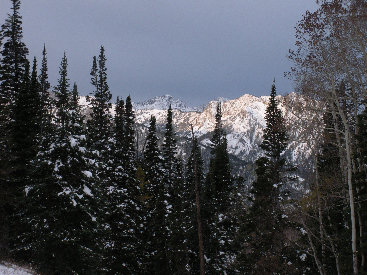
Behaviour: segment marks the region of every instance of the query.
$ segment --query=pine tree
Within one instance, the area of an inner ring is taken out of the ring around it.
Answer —
[[[247,216],[246,221],[242,226],[241,230],[243,234],[242,249],[237,257],[238,267],[241,272],[255,272],[264,274],[268,274],[272,269],[272,272],[291,272],[287,263],[287,258],[283,250],[286,249],[285,238],[282,234],[285,224],[282,206],[283,200],[282,192],[284,188],[283,184],[286,182],[286,177],[287,167],[284,152],[287,146],[288,139],[283,118],[276,99],[276,89],[273,82],[269,103],[267,107],[265,116],[266,124],[264,131],[263,141],[260,146],[264,151],[264,156],[259,158],[256,162],[256,171],[257,178],[252,186],[250,199],[252,203]]]
[[[98,151],[101,156],[108,154],[108,140],[111,135],[111,115],[109,110],[111,106],[110,100],[112,96],[109,90],[107,79],[106,59],[105,54],[104,47],[101,45],[100,54],[97,61],[96,57],[93,58],[93,63],[91,73],[91,83],[94,87],[94,91],[92,93],[92,97],[91,102],[92,108],[91,117],[88,122],[89,136],[89,141],[93,149]]]
[[[129,236],[130,240],[127,244],[130,248],[130,255],[134,255],[135,260],[130,262],[132,268],[131,272],[139,270],[139,266],[143,263],[139,251],[141,244],[140,240],[143,233],[142,206],[140,202],[141,192],[139,184],[136,178],[137,168],[136,155],[137,157],[136,148],[135,125],[135,117],[130,95],[126,99],[124,118],[124,143],[122,149],[124,150],[123,165],[127,177],[125,181],[127,191],[126,196],[127,196],[126,207],[126,215],[130,217],[129,222],[125,223],[126,231],[130,233]]]
[[[168,245],[167,250],[171,272],[177,272],[181,273],[184,272],[186,264],[182,259],[186,258],[183,244],[184,238],[184,234],[182,226],[181,213],[183,209],[182,200],[182,190],[184,185],[182,164],[177,155],[178,151],[177,147],[177,143],[173,126],[173,113],[171,105],[168,107],[162,151],[164,174],[165,194],[165,198],[167,222],[167,226],[168,232],[167,231]]]
[[[230,171],[229,155],[227,149],[227,141],[225,132],[222,125],[222,118],[221,103],[218,103],[215,119],[216,123],[212,139],[211,138],[212,147],[208,173],[206,179],[204,190],[204,194],[203,217],[205,217],[204,226],[205,246],[205,254],[209,261],[210,272],[218,272],[226,270],[226,263],[229,256],[230,246],[231,226],[230,217],[228,216],[231,205],[230,196],[232,185],[232,181]]]
[[[18,131],[17,126],[12,125],[18,122],[14,117],[17,112],[16,108],[17,100],[19,104],[20,95],[28,83],[22,83],[29,79],[29,69],[26,73],[27,65],[29,66],[26,56],[28,53],[28,49],[22,41],[23,36],[22,29],[22,18],[19,13],[20,7],[20,0],[12,0],[12,13],[7,15],[8,17],[2,26],[1,31],[3,40],[5,41],[1,52],[2,57],[0,67],[0,104],[1,108],[0,117],[0,121],[2,136],[5,140],[2,141],[3,145],[2,148],[8,148],[7,152],[10,152],[13,146],[19,146],[16,144],[8,144],[9,142],[14,143],[14,139],[19,132],[15,133],[13,131]],[[12,153],[6,157],[6,151],[3,155],[5,159],[20,158],[20,156]],[[17,168],[9,167],[10,171]]]
[[[107,73],[105,52],[103,46],[101,46],[98,58],[93,57],[93,63],[91,71],[91,83],[94,89],[91,95],[91,112],[90,117],[87,122],[87,138],[88,156],[92,178],[89,178],[93,185],[95,196],[95,203],[93,206],[93,210],[96,214],[97,223],[98,227],[95,232],[95,237],[99,253],[101,257],[101,262],[107,261],[106,249],[109,244],[108,241],[111,235],[111,228],[108,219],[111,213],[109,206],[109,196],[108,198],[110,184],[113,176],[112,169],[112,137],[112,117],[109,110],[111,106],[110,100],[112,96],[107,83]],[[106,271],[104,266],[100,266],[98,271],[102,272]]]
[[[26,67],[28,50],[22,39],[23,39],[22,26],[22,18],[19,13],[21,1],[19,0],[12,0],[12,12],[5,21],[1,28],[2,38],[5,42],[3,42],[3,47],[1,53],[2,57],[0,67],[0,82],[1,80],[0,89],[1,93],[0,102],[4,108],[6,103],[14,103],[15,97],[20,91],[22,82]]]
[[[91,83],[94,89],[92,93],[91,101],[92,109],[88,123],[88,143],[90,148],[93,152],[96,163],[95,163],[98,168],[97,175],[101,181],[107,180],[109,170],[107,166],[109,163],[111,129],[111,124],[112,118],[109,110],[111,107],[110,101],[112,96],[107,82],[107,73],[105,51],[103,46],[101,46],[98,58],[93,57],[93,63],[91,71]]]
[[[42,194],[42,196],[31,198],[27,196],[30,189],[40,186],[53,186],[52,167],[52,160],[49,154],[51,153],[55,139],[55,128],[52,123],[53,119],[52,109],[54,108],[48,91],[49,85],[47,81],[47,61],[44,54],[39,85],[37,79],[36,66],[33,66],[31,81],[32,89],[29,89],[31,99],[28,101],[35,103],[34,99],[39,98],[38,127],[38,134],[36,138],[36,154],[31,161],[29,166],[30,174],[29,178],[25,187],[26,193],[25,201],[26,209],[18,215],[21,225],[17,227],[23,230],[17,232],[17,237],[14,241],[13,256],[22,260],[29,261],[29,259],[34,259],[36,247],[29,244],[35,244],[40,236],[32,234],[31,222],[35,211],[37,218],[43,211],[39,212],[40,206],[45,204],[47,209],[48,205],[43,200],[48,194]],[[42,93],[42,87],[46,87],[46,93]],[[34,94],[37,86],[38,88],[38,96]],[[31,117],[35,118],[35,113]]]
[[[78,97],[77,86],[75,85],[72,93],[69,89],[69,80],[67,76],[67,59],[65,53],[60,66],[60,76],[55,91],[57,111],[55,120],[57,129],[49,148],[45,151],[41,151],[35,164],[36,168],[35,174],[41,177],[34,177],[33,184],[27,187],[27,193],[29,209],[25,216],[24,222],[30,225],[31,230],[19,238],[29,245],[22,248],[25,249],[31,247],[34,261],[40,271],[46,273],[89,273],[95,270],[97,258],[94,254],[94,241],[95,215],[91,207],[94,195],[89,180],[91,173],[88,168],[85,156],[85,137],[83,127],[83,118],[80,112],[80,107],[77,103]]]
[[[161,153],[158,146],[158,141],[156,125],[156,119],[153,115],[150,120],[145,149],[143,167],[146,174],[146,187],[145,192],[147,193],[145,223],[146,233],[144,240],[147,244],[147,257],[145,270],[151,273],[170,274],[169,266],[169,262],[167,254],[167,237],[168,231],[167,224],[165,187],[163,179],[164,175]]]
[[[40,108],[41,113],[40,116],[40,138],[41,140],[44,134],[48,130],[44,128],[50,127],[51,121],[52,104],[49,91],[50,87],[50,83],[48,81],[48,73],[47,54],[45,44],[42,53],[42,59],[40,72],[39,76]]]
[[[125,128],[124,137],[124,142],[123,144],[125,152],[124,163],[124,167],[127,174],[130,179],[134,179],[136,174],[136,153],[135,130],[135,123],[134,121],[135,117],[130,96],[129,95],[126,99],[125,111],[124,116],[124,130]],[[136,183],[131,183],[134,184]]]
[[[24,189],[31,176],[31,162],[36,157],[38,146],[38,137],[40,133],[40,111],[39,86],[37,74],[37,63],[36,58],[34,58],[31,76],[29,73],[29,64],[26,65],[26,69],[20,91],[15,98],[13,127],[12,132],[12,153],[14,157],[12,161],[13,173],[11,174],[14,187],[15,204],[16,208],[13,219],[12,230],[13,234],[15,234],[11,239],[15,240],[16,236],[21,233],[16,229],[24,229],[19,224],[19,218],[28,206],[24,204]]]
[[[185,234],[185,243],[187,243],[188,264],[189,268],[188,272],[192,274],[202,274],[205,270],[204,250],[203,243],[202,221],[203,219],[201,211],[202,199],[202,191],[205,180],[204,175],[203,161],[200,148],[196,137],[193,138],[191,153],[188,159],[186,167],[185,187],[183,191],[183,217],[184,223],[183,223]]]
[[[113,162],[113,172],[112,180],[109,184],[109,202],[110,214],[108,221],[111,228],[110,233],[111,244],[108,248],[108,252],[107,256],[108,262],[108,271],[114,274],[119,273],[137,273],[141,264],[141,253],[138,251],[140,243],[141,220],[140,222],[141,209],[139,203],[138,184],[136,180],[135,155],[134,116],[132,110],[130,97],[128,97],[126,103],[126,109],[122,100],[117,99],[116,107],[114,131]]]
[[[17,184],[10,180],[9,174],[16,174],[14,165],[14,161],[19,161],[19,156],[12,152],[14,147],[18,147],[14,142],[14,129],[18,128],[14,126],[14,111],[16,99],[21,92],[27,63],[27,58],[28,50],[23,41],[22,24],[22,18],[19,12],[20,8],[20,0],[12,0],[11,12],[7,17],[1,28],[0,51],[2,57],[0,59],[0,149],[0,218],[1,221],[0,226],[0,244],[6,251],[8,246],[7,242],[9,231],[8,232],[9,222],[9,215],[14,215],[14,205],[17,201],[18,193],[20,186],[14,186]],[[0,253],[7,253],[2,248]]]

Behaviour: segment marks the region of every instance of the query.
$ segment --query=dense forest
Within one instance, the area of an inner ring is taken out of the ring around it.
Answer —
[[[112,112],[112,95],[109,89],[105,49],[102,45],[97,55],[91,58],[89,112],[82,111],[79,101],[78,86],[69,79],[67,54],[62,55],[58,80],[53,86],[49,83],[46,45],[41,41],[42,60],[31,60],[22,34],[21,0],[11,0],[12,8],[0,30],[0,260],[27,265],[40,274],[350,274],[367,274],[367,100],[367,2],[363,0],[323,0],[315,12],[306,12],[296,27],[295,48],[288,53],[293,65],[286,75],[294,81],[300,96],[288,104],[295,114],[292,130],[287,126],[277,98],[276,85],[269,83],[270,96],[265,115],[266,125],[261,146],[261,155],[255,162],[255,181],[246,182],[233,171],[227,148],[226,132],[223,127],[221,104],[217,105],[214,130],[211,136],[211,151],[208,166],[203,160],[200,143],[192,129],[191,153],[184,158],[179,155],[172,108],[168,108],[163,139],[158,138],[156,117],[151,116],[143,150],[136,146],[136,123],[131,97],[117,98]],[[302,179],[297,171],[305,168],[295,166],[284,153],[289,143],[289,130],[299,132],[298,138],[308,142],[313,165]],[[296,188],[303,185],[302,192]]]

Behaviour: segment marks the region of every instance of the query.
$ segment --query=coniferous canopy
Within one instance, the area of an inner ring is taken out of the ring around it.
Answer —
[[[212,260],[208,265],[209,271],[213,273],[228,270],[225,263],[227,257],[230,257],[230,252],[231,233],[232,227],[229,216],[231,205],[230,195],[232,187],[232,183],[226,135],[222,123],[222,116],[221,103],[218,103],[215,119],[216,123],[211,141],[211,156],[209,166],[209,170],[206,177],[203,193],[203,216],[204,222],[203,231],[205,236],[204,241],[205,255]]]
[[[146,269],[153,273],[160,272],[163,274],[169,274],[169,261],[167,257],[167,227],[166,202],[164,178],[164,173],[161,153],[158,146],[158,141],[156,125],[156,118],[152,115],[150,121],[148,130],[147,139],[144,154],[144,169],[146,172],[146,194],[147,192],[146,226],[147,230],[145,239],[148,245],[147,265]]]
[[[284,184],[287,179],[287,175],[292,169],[287,168],[284,152],[287,146],[288,140],[283,117],[276,98],[276,88],[274,82],[271,89],[270,97],[265,116],[266,126],[264,130],[263,141],[260,146],[264,152],[264,156],[260,157],[256,162],[256,179],[252,185],[250,200],[252,204],[248,211],[245,221],[240,227],[239,231],[242,239],[240,252],[237,256],[237,266],[240,271],[245,272],[250,272],[265,273],[269,270],[274,270],[277,272],[291,272],[288,268],[286,260],[288,255],[284,252],[286,248],[286,238],[282,233],[286,226],[282,193]]]

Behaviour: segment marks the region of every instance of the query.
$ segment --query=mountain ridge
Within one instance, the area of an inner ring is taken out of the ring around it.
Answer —
[[[209,158],[209,150],[211,134],[215,126],[215,115],[218,102],[222,103],[222,120],[224,129],[227,135],[229,154],[240,161],[244,162],[253,163],[262,153],[259,146],[262,141],[263,130],[266,126],[265,113],[269,98],[269,96],[263,96],[259,97],[250,94],[246,94],[234,99],[219,99],[209,101],[201,110],[194,107],[188,107],[183,101],[176,99],[169,95],[158,96],[143,102],[133,103],[136,118],[139,148],[142,152],[145,141],[146,131],[149,124],[149,120],[152,115],[156,117],[157,121],[158,130],[162,132],[166,121],[167,109],[171,103],[173,111],[173,121],[177,136],[180,153],[184,158],[189,152],[188,142],[191,138],[191,124],[207,159]],[[298,140],[297,133],[290,133],[290,139],[288,148],[286,153],[292,163],[298,165],[309,159],[311,153],[304,141]],[[289,108],[286,103],[289,99],[298,100],[299,95],[293,93],[286,95],[278,95],[279,108],[282,110],[287,126],[291,126],[295,118],[292,113],[287,111]],[[81,97],[80,103],[84,106],[89,106],[86,102],[85,97]],[[110,110],[114,114],[114,104]]]

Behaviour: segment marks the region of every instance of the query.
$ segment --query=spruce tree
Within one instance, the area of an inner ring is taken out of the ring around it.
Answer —
[[[27,60],[28,49],[23,41],[22,24],[22,18],[19,12],[21,1],[19,0],[11,0],[12,4],[12,12],[8,16],[1,28],[3,43],[3,47],[1,51],[2,57],[0,67],[0,88],[1,93],[0,100],[1,104],[14,103],[15,97],[20,91]],[[5,105],[1,106],[5,108]]]
[[[124,167],[126,172],[128,176],[131,180],[135,178],[136,172],[136,153],[135,130],[135,117],[130,95],[126,98],[126,102],[124,116],[124,140],[123,145],[125,153],[124,162]],[[134,184],[136,183],[131,183]]]
[[[129,255],[134,255],[135,260],[131,261],[131,266],[137,270],[142,263],[142,261],[139,250],[141,244],[140,240],[143,233],[142,212],[142,206],[140,202],[141,192],[140,187],[136,178],[137,168],[136,156],[137,156],[136,150],[135,123],[135,117],[130,95],[126,99],[124,118],[124,143],[122,149],[124,150],[123,165],[126,176],[125,183],[127,191],[126,194],[127,199],[126,202],[126,216],[130,218],[125,226],[130,238],[126,245],[130,247]],[[131,272],[133,272],[133,268]]]
[[[52,160],[50,156],[55,140],[55,128],[52,122],[54,120],[52,110],[54,108],[48,91],[49,85],[47,81],[47,61],[44,54],[39,84],[37,84],[35,70],[37,66],[33,66],[31,81],[32,91],[30,96],[34,98],[30,102],[36,98],[40,98],[38,117],[38,134],[36,138],[36,154],[29,164],[30,175],[25,187],[26,195],[25,201],[26,205],[26,209],[18,215],[20,219],[21,225],[17,228],[23,228],[22,232],[17,232],[18,237],[14,240],[13,257],[28,261],[31,259],[35,262],[35,252],[37,249],[37,245],[29,245],[37,243],[40,236],[31,234],[33,233],[30,221],[33,221],[33,215],[40,215],[43,211],[39,211],[41,205],[45,205],[47,210],[48,205],[43,200],[47,195],[46,193],[32,198],[28,196],[29,190],[43,186],[48,186],[52,187],[53,179]],[[38,88],[38,96],[34,95],[36,85]],[[41,93],[44,86],[47,93]]]
[[[270,94],[270,99],[265,113],[266,127],[264,130],[263,141],[260,146],[264,152],[264,156],[260,157],[256,162],[256,173],[257,179],[252,185],[250,200],[252,204],[246,217],[245,222],[240,230],[243,233],[242,240],[241,250],[237,257],[238,269],[242,272],[253,272],[267,274],[271,271],[283,273],[291,272],[291,268],[287,263],[288,261],[283,249],[286,249],[285,238],[282,234],[286,224],[284,212],[282,207],[283,201],[282,193],[284,188],[284,184],[287,180],[287,171],[286,159],[284,155],[288,140],[283,117],[276,98],[276,90],[274,82]]]
[[[109,90],[107,79],[106,59],[103,45],[100,50],[100,54],[98,58],[94,57],[91,73],[91,83],[95,89],[91,94],[91,110],[90,118],[88,121],[88,143],[90,148],[93,152],[94,156],[96,163],[96,167],[98,167],[97,175],[102,181],[107,180],[109,168],[105,165],[109,164],[108,158],[110,151],[111,124],[112,118],[109,110],[111,106],[110,100],[112,96]]]
[[[11,13],[8,14],[4,24],[1,27],[0,51],[1,55],[0,62],[0,152],[0,220],[0,232],[2,237],[0,239],[1,247],[7,250],[8,246],[9,222],[9,215],[15,215],[14,205],[17,201],[21,186],[17,186],[17,184],[11,181],[9,174],[15,175],[18,168],[12,166],[18,161],[20,156],[12,152],[14,148],[19,148],[18,144],[14,144],[14,129],[18,128],[14,125],[15,120],[14,116],[16,99],[21,92],[25,72],[27,64],[27,58],[28,50],[23,41],[22,24],[22,18],[19,12],[21,4],[19,0],[12,0]],[[0,253],[5,252],[2,248]]]
[[[151,273],[170,274],[168,257],[167,252],[167,239],[168,229],[167,224],[165,186],[163,179],[164,175],[162,159],[162,156],[158,146],[158,141],[156,125],[156,119],[153,115],[150,120],[145,149],[143,167],[146,174],[146,186],[145,191],[147,195],[146,206],[145,224],[146,232],[144,240],[147,244],[147,257],[145,270]]]
[[[114,132],[113,153],[113,171],[108,193],[110,214],[108,221],[111,228],[110,233],[110,238],[111,244],[108,248],[107,261],[108,259],[108,271],[114,274],[119,273],[125,274],[126,273],[132,274],[138,272],[141,264],[141,258],[139,249],[142,226],[140,220],[141,210],[139,202],[138,184],[135,177],[136,171],[135,164],[134,119],[130,97],[127,97],[126,108],[123,101],[118,99],[116,103]]]
[[[185,263],[182,259],[186,257],[183,245],[184,238],[184,234],[182,226],[181,213],[183,209],[182,200],[182,190],[184,185],[182,164],[177,155],[178,154],[177,143],[173,126],[173,113],[171,105],[170,105],[167,111],[167,116],[162,150],[164,174],[165,194],[165,198],[167,222],[167,226],[168,232],[167,231],[168,245],[167,250],[171,272],[177,272],[182,273],[185,269]]]
[[[107,73],[105,52],[103,46],[101,46],[98,58],[94,57],[91,73],[91,83],[94,89],[92,93],[91,102],[92,108],[91,116],[88,121],[89,139],[90,146],[97,151],[100,156],[108,154],[109,137],[111,136],[111,124],[112,118],[109,110],[111,106],[110,100],[112,96],[109,90],[107,79]]]
[[[23,241],[30,242],[32,257],[41,273],[89,273],[96,270],[96,262],[98,258],[94,255],[95,247],[93,230],[96,226],[95,214],[91,208],[94,198],[93,188],[89,181],[90,173],[85,156],[85,136],[83,128],[83,118],[80,111],[80,107],[77,103],[78,97],[77,86],[75,85],[72,93],[69,88],[69,80],[67,76],[67,59],[64,53],[60,68],[60,76],[55,91],[57,109],[55,118],[56,130],[49,148],[45,152],[41,151],[35,164],[36,168],[35,174],[41,177],[35,177],[32,185],[27,187],[27,195],[30,206],[24,220],[31,226],[31,231],[21,237]]]
[[[205,271],[205,266],[204,253],[202,224],[203,218],[201,211],[202,201],[202,191],[205,180],[204,173],[204,165],[198,141],[195,136],[193,139],[191,152],[187,162],[186,168],[185,187],[183,191],[183,217],[184,223],[183,223],[185,234],[185,239],[188,261],[189,272],[192,274],[198,274],[201,272]]]
[[[106,58],[104,48],[105,47],[101,46],[98,58],[94,57],[91,72],[91,83],[94,89],[91,95],[91,113],[87,123],[87,136],[88,156],[92,177],[88,180],[92,181],[95,194],[95,203],[92,210],[97,213],[96,216],[98,228],[95,232],[95,237],[98,248],[98,252],[101,256],[101,262],[107,261],[105,253],[107,251],[108,241],[111,235],[111,228],[107,219],[111,214],[109,206],[109,189],[113,174],[112,171],[112,137],[112,117],[109,110],[111,106],[110,100],[112,96],[107,81],[107,77]],[[102,265],[99,269],[101,273],[104,269]]]
[[[14,158],[19,160],[20,157],[16,153],[6,154],[11,152],[13,146],[17,147],[18,145],[14,139],[17,139],[18,131],[18,126],[12,124],[21,123],[14,118],[20,110],[15,106],[21,104],[19,97],[23,96],[19,94],[26,92],[25,87],[30,83],[22,83],[28,80],[29,76],[29,66],[28,68],[28,72],[26,71],[29,64],[26,57],[28,53],[28,49],[22,40],[23,39],[22,26],[22,18],[19,12],[21,4],[19,0],[12,0],[12,12],[8,16],[1,28],[2,38],[4,42],[1,51],[2,57],[0,67],[0,125],[2,134],[1,137],[2,148],[6,148],[2,155],[4,160],[4,166],[10,166],[6,164],[6,160],[11,160]],[[8,167],[9,171],[14,171],[15,167]]]
[[[205,250],[205,254],[209,261],[208,267],[210,272],[222,272],[226,270],[226,264],[227,260],[230,256],[231,232],[232,227],[229,215],[231,205],[230,196],[232,185],[226,135],[222,125],[222,118],[221,103],[218,103],[215,119],[216,123],[212,139],[211,138],[212,147],[208,173],[206,179],[204,190],[204,194],[203,217],[205,217],[204,226],[204,232],[205,240],[204,244]]]
[[[50,89],[50,84],[48,81],[48,73],[47,54],[45,44],[42,53],[42,59],[40,72],[39,77],[40,109],[41,112],[40,117],[40,139],[42,139],[43,134],[48,131],[44,128],[50,127],[51,122],[52,102],[51,101],[49,89]]]

